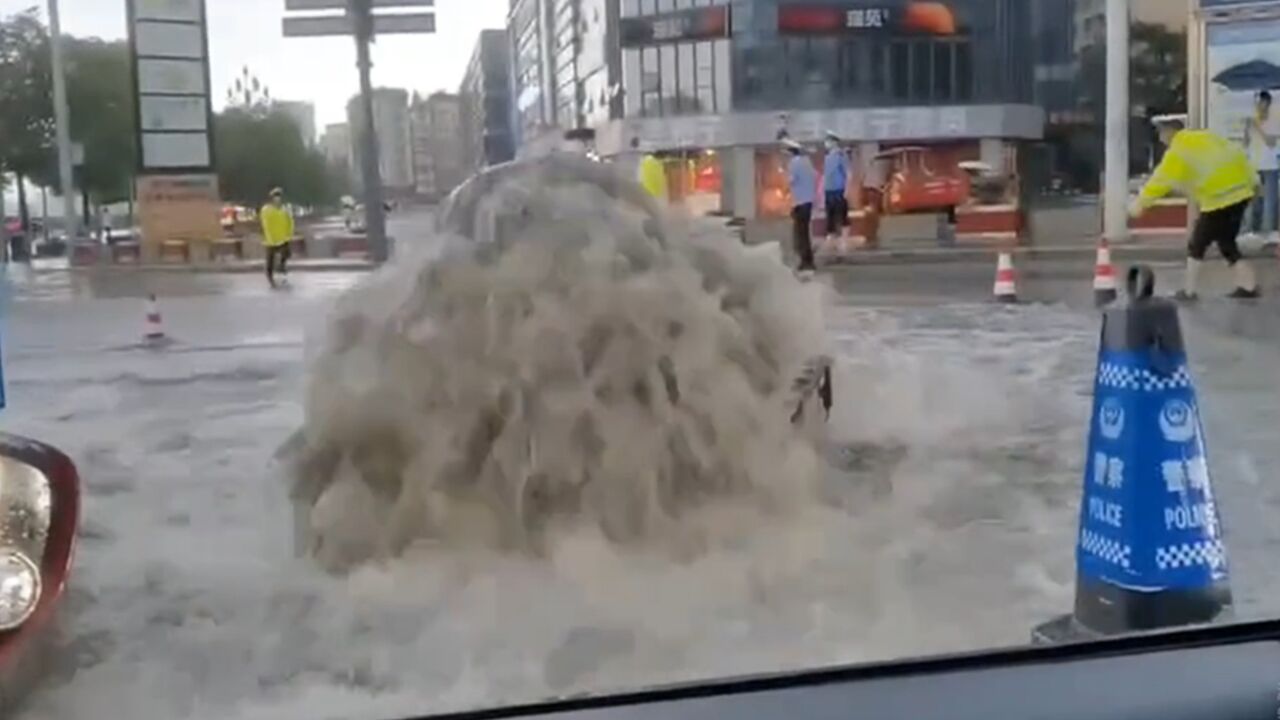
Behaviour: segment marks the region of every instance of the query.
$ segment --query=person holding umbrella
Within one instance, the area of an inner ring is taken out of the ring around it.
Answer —
[[[1256,95],[1255,113],[1246,120],[1245,131],[1245,144],[1250,160],[1259,175],[1261,191],[1253,203],[1249,215],[1249,234],[1253,240],[1260,236],[1265,244],[1272,245],[1280,244],[1280,218],[1277,214],[1280,200],[1280,159],[1277,155],[1277,141],[1280,137],[1280,120],[1272,112],[1272,97],[1269,91],[1264,90]]]
[[[1200,212],[1189,243],[1184,287],[1175,297],[1189,301],[1198,299],[1198,281],[1201,268],[1208,246],[1216,244],[1235,276],[1236,288],[1229,297],[1243,299],[1257,298],[1260,294],[1258,282],[1251,266],[1242,257],[1237,241],[1245,211],[1253,200],[1260,182],[1258,174],[1240,146],[1211,131],[1185,129],[1186,115],[1166,115],[1153,118],[1162,142],[1167,148],[1162,160],[1130,206],[1130,216],[1139,217],[1157,200],[1176,189],[1199,206]]]

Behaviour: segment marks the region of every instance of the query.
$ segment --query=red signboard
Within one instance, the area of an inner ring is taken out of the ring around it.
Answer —
[[[874,32],[888,32],[933,35],[953,35],[959,32],[954,12],[942,2],[911,2],[902,7],[849,7],[826,5],[803,5],[785,4],[778,7],[778,31],[782,34],[840,34]]]
[[[728,5],[713,6],[658,15],[620,18],[620,39],[622,47],[634,47],[688,41],[724,38],[730,35],[730,18]]]

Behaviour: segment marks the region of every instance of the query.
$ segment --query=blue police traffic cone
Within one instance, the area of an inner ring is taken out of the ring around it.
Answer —
[[[1176,304],[1152,296],[1155,278],[1149,268],[1133,268],[1128,277],[1129,304],[1104,312],[1076,552],[1077,572],[1074,614],[1035,629],[1035,642],[1054,642],[1209,622],[1231,608],[1227,556],[1210,477],[1196,395],[1187,362]]]

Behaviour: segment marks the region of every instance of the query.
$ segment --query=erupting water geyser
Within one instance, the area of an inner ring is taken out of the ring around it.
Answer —
[[[590,529],[619,544],[653,543],[686,554],[814,498],[823,463],[813,437],[793,419],[796,391],[791,381],[809,359],[825,350],[819,286],[798,283],[786,267],[726,236],[668,217],[633,183],[620,177],[612,167],[575,156],[559,155],[492,169],[456,191],[437,217],[439,254],[402,257],[339,300],[309,374],[303,426],[283,451],[301,548],[332,570],[400,554],[417,542],[540,553],[563,531]]]

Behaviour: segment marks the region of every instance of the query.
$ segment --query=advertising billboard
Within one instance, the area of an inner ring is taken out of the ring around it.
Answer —
[[[728,5],[719,5],[656,15],[621,18],[618,25],[621,47],[638,47],[658,44],[724,38],[730,35],[730,18]]]
[[[136,91],[135,104],[138,138],[138,164],[140,172],[207,172],[212,165],[211,113],[206,22],[204,0],[128,0],[129,35]]]
[[[1206,30],[1206,51],[1205,66],[1208,85],[1206,97],[1207,128],[1228,137],[1243,140],[1245,123],[1252,114],[1256,90],[1233,90],[1213,80],[1223,72],[1245,63],[1261,60],[1280,67],[1280,19],[1237,23],[1210,24]]]
[[[145,243],[156,245],[171,240],[206,241],[222,236],[222,230],[219,220],[221,207],[216,176],[208,174],[186,175],[147,175],[137,178],[139,221]]]
[[[830,35],[872,33],[885,33],[947,36],[962,33],[963,29],[954,9],[943,2],[907,2],[874,6],[861,5],[795,4],[780,5],[778,9],[778,30],[780,34],[801,35],[823,34]]]

